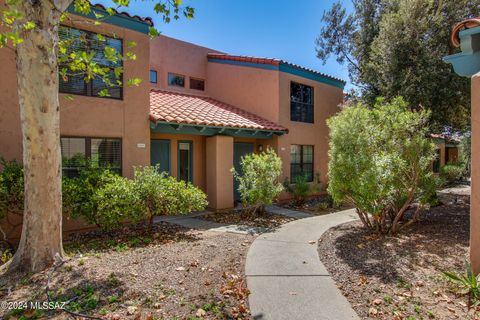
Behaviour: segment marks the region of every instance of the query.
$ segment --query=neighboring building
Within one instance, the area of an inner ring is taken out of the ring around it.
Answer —
[[[343,99],[344,81],[281,60],[230,55],[164,36],[149,40],[148,29],[152,24],[151,20],[119,13],[110,17],[100,26],[90,23],[75,23],[75,29],[62,28],[60,33],[71,32],[91,38],[98,32],[109,38],[109,45],[126,50],[126,42],[133,41],[138,45],[131,50],[138,56],[135,61],[125,62],[123,79],[140,78],[145,81],[141,86],[110,88],[111,97],[99,97],[98,93],[104,87],[100,81],[85,83],[82,77],[70,77],[67,82],[60,82],[61,140],[64,175],[74,176],[79,169],[78,155],[85,156],[102,165],[108,165],[126,177],[133,177],[133,166],[160,164],[161,169],[179,178],[194,183],[207,193],[210,206],[216,209],[231,208],[239,197],[230,171],[232,167],[239,169],[240,156],[272,147],[283,160],[283,177],[292,177],[305,173],[312,182],[318,174],[322,183],[326,183],[328,159],[328,129],[325,120],[336,113]],[[0,50],[0,58],[3,63],[3,75],[0,79],[0,155],[8,159],[22,160],[22,144],[16,80],[11,78],[15,73],[15,56],[10,50]],[[103,6],[96,5],[94,11],[105,13]],[[65,99],[72,94],[73,100]]]
[[[445,57],[444,60],[452,64],[456,73],[462,76],[471,78],[471,99],[472,103],[471,112],[471,195],[470,222],[470,260],[473,268],[476,273],[480,273],[480,17],[461,22],[453,29],[451,39],[452,44],[456,47],[460,47],[461,52],[456,54]]]
[[[458,164],[460,160],[460,153],[459,148],[460,140],[457,139],[444,134],[431,134],[430,136],[433,140],[437,147],[437,156],[436,160],[432,163],[432,168],[435,173],[439,173],[441,168],[442,167],[447,164]]]

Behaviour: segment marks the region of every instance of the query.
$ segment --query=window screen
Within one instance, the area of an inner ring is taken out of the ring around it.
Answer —
[[[117,67],[122,67],[123,63],[121,59],[115,62],[107,60],[104,53],[106,47],[114,48],[117,53],[122,53],[122,40],[106,37],[104,41],[99,39],[96,33],[80,30],[71,27],[61,26],[59,30],[60,41],[65,41],[67,49],[66,56],[74,52],[84,52],[88,53],[95,52],[94,60],[100,67],[107,68],[107,78],[110,83],[107,85],[101,78],[97,76],[92,80],[86,81],[84,71],[80,70],[76,70],[66,62],[59,61],[59,70],[66,70],[65,77],[61,74],[59,78],[59,91],[63,93],[92,96],[98,96],[102,89],[107,89],[110,98],[122,99],[122,76],[116,77],[114,70]]]
[[[192,89],[204,91],[205,89],[205,81],[200,79],[190,78],[190,89]]]

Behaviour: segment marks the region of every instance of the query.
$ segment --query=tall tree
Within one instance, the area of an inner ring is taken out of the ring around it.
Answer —
[[[462,20],[480,14],[480,4],[478,0],[460,0],[454,1],[432,0],[353,0],[353,12],[348,14],[339,2],[334,4],[330,10],[324,13],[322,20],[324,24],[316,41],[317,56],[325,63],[331,55],[335,55],[339,63],[347,63],[351,80],[359,88],[358,92],[362,99],[371,105],[379,95],[390,99],[401,94],[411,105],[420,105],[432,111],[433,130],[442,131],[448,128],[454,130],[466,130],[469,126],[469,88],[468,81],[454,74],[450,66],[442,61],[442,57],[453,52],[448,40],[452,25]]]
[[[110,81],[104,68],[99,67],[94,53],[90,55],[69,49],[69,40],[63,42],[59,41],[58,29],[61,22],[69,19],[66,9],[73,4],[76,12],[88,14],[92,9],[88,0],[6,0],[1,10],[0,46],[14,50],[16,57],[18,91],[23,142],[23,157],[25,184],[25,200],[22,233],[18,249],[12,259],[3,269],[13,270],[38,271],[52,265],[56,256],[63,257],[62,236],[61,169],[58,81],[59,70],[58,65],[59,58],[64,66],[61,71],[61,77],[67,77],[72,73],[81,73],[88,82],[95,77],[102,79],[107,86],[124,85],[117,80],[115,84]],[[189,19],[193,16],[193,7],[181,7],[181,0],[161,0],[154,3],[153,9],[162,16],[165,22],[169,22],[172,17],[178,20],[180,11]],[[127,53],[123,56],[113,48],[106,47],[103,57],[111,61],[134,59],[136,55]],[[113,0],[117,7],[129,6],[129,0]],[[107,18],[95,13],[95,25]],[[128,83],[135,85],[140,83],[140,79],[129,79]],[[114,8],[107,8],[108,15],[116,14]],[[116,68],[115,73],[118,79],[123,70]],[[152,27],[151,35],[159,34]],[[102,42],[101,36],[97,39]]]

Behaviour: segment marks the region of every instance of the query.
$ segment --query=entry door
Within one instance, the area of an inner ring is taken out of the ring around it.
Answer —
[[[192,141],[178,141],[178,179],[188,182],[193,182],[192,167],[193,163],[192,162]]]
[[[235,143],[234,144],[234,167],[237,173],[242,174],[243,174],[241,166],[241,158],[246,155],[254,152],[254,143],[237,142]],[[234,181],[234,200],[236,201],[240,201],[241,197],[239,191],[238,192],[239,183],[235,178]]]
[[[170,174],[170,140],[151,140],[151,165],[154,166],[159,164],[161,172],[166,172]]]

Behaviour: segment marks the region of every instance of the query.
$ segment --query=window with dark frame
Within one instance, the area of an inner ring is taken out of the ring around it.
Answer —
[[[157,71],[153,70],[150,70],[150,83],[157,83]]]
[[[115,68],[122,67],[123,63],[121,59],[115,62],[110,61],[105,57],[104,52],[106,47],[112,48],[121,55],[123,49],[122,40],[104,36],[104,41],[99,39],[96,33],[77,29],[65,26],[60,26],[59,31],[59,36],[61,41],[70,40],[66,54],[76,51],[95,52],[94,60],[100,67],[109,69],[106,77],[112,85],[107,85],[104,80],[97,76],[92,81],[86,81],[84,72],[76,72],[71,70],[68,65],[60,64],[58,70],[67,70],[66,77],[59,76],[59,92],[70,94],[100,97],[119,99],[123,99],[123,76],[116,77]],[[110,96],[101,96],[100,94],[105,88]]]
[[[308,123],[314,123],[314,96],[313,98],[314,91],[313,87],[305,85],[299,83],[291,82],[291,121],[303,122]]]
[[[111,138],[69,137],[61,137],[62,172],[64,176],[72,178],[78,176],[79,172],[86,165],[86,160],[90,160],[94,167],[103,168],[108,168],[113,172],[121,174],[122,159],[121,152],[121,139]]]
[[[205,90],[205,81],[201,79],[194,78],[190,78],[190,89],[198,90],[203,91]]]
[[[168,73],[168,85],[173,86],[185,87],[185,76],[180,75],[171,73]]]
[[[305,176],[308,182],[312,182],[314,177],[313,170],[313,145],[291,145],[290,156],[290,161],[291,169],[290,171],[291,181],[294,182],[296,177],[301,176]]]

